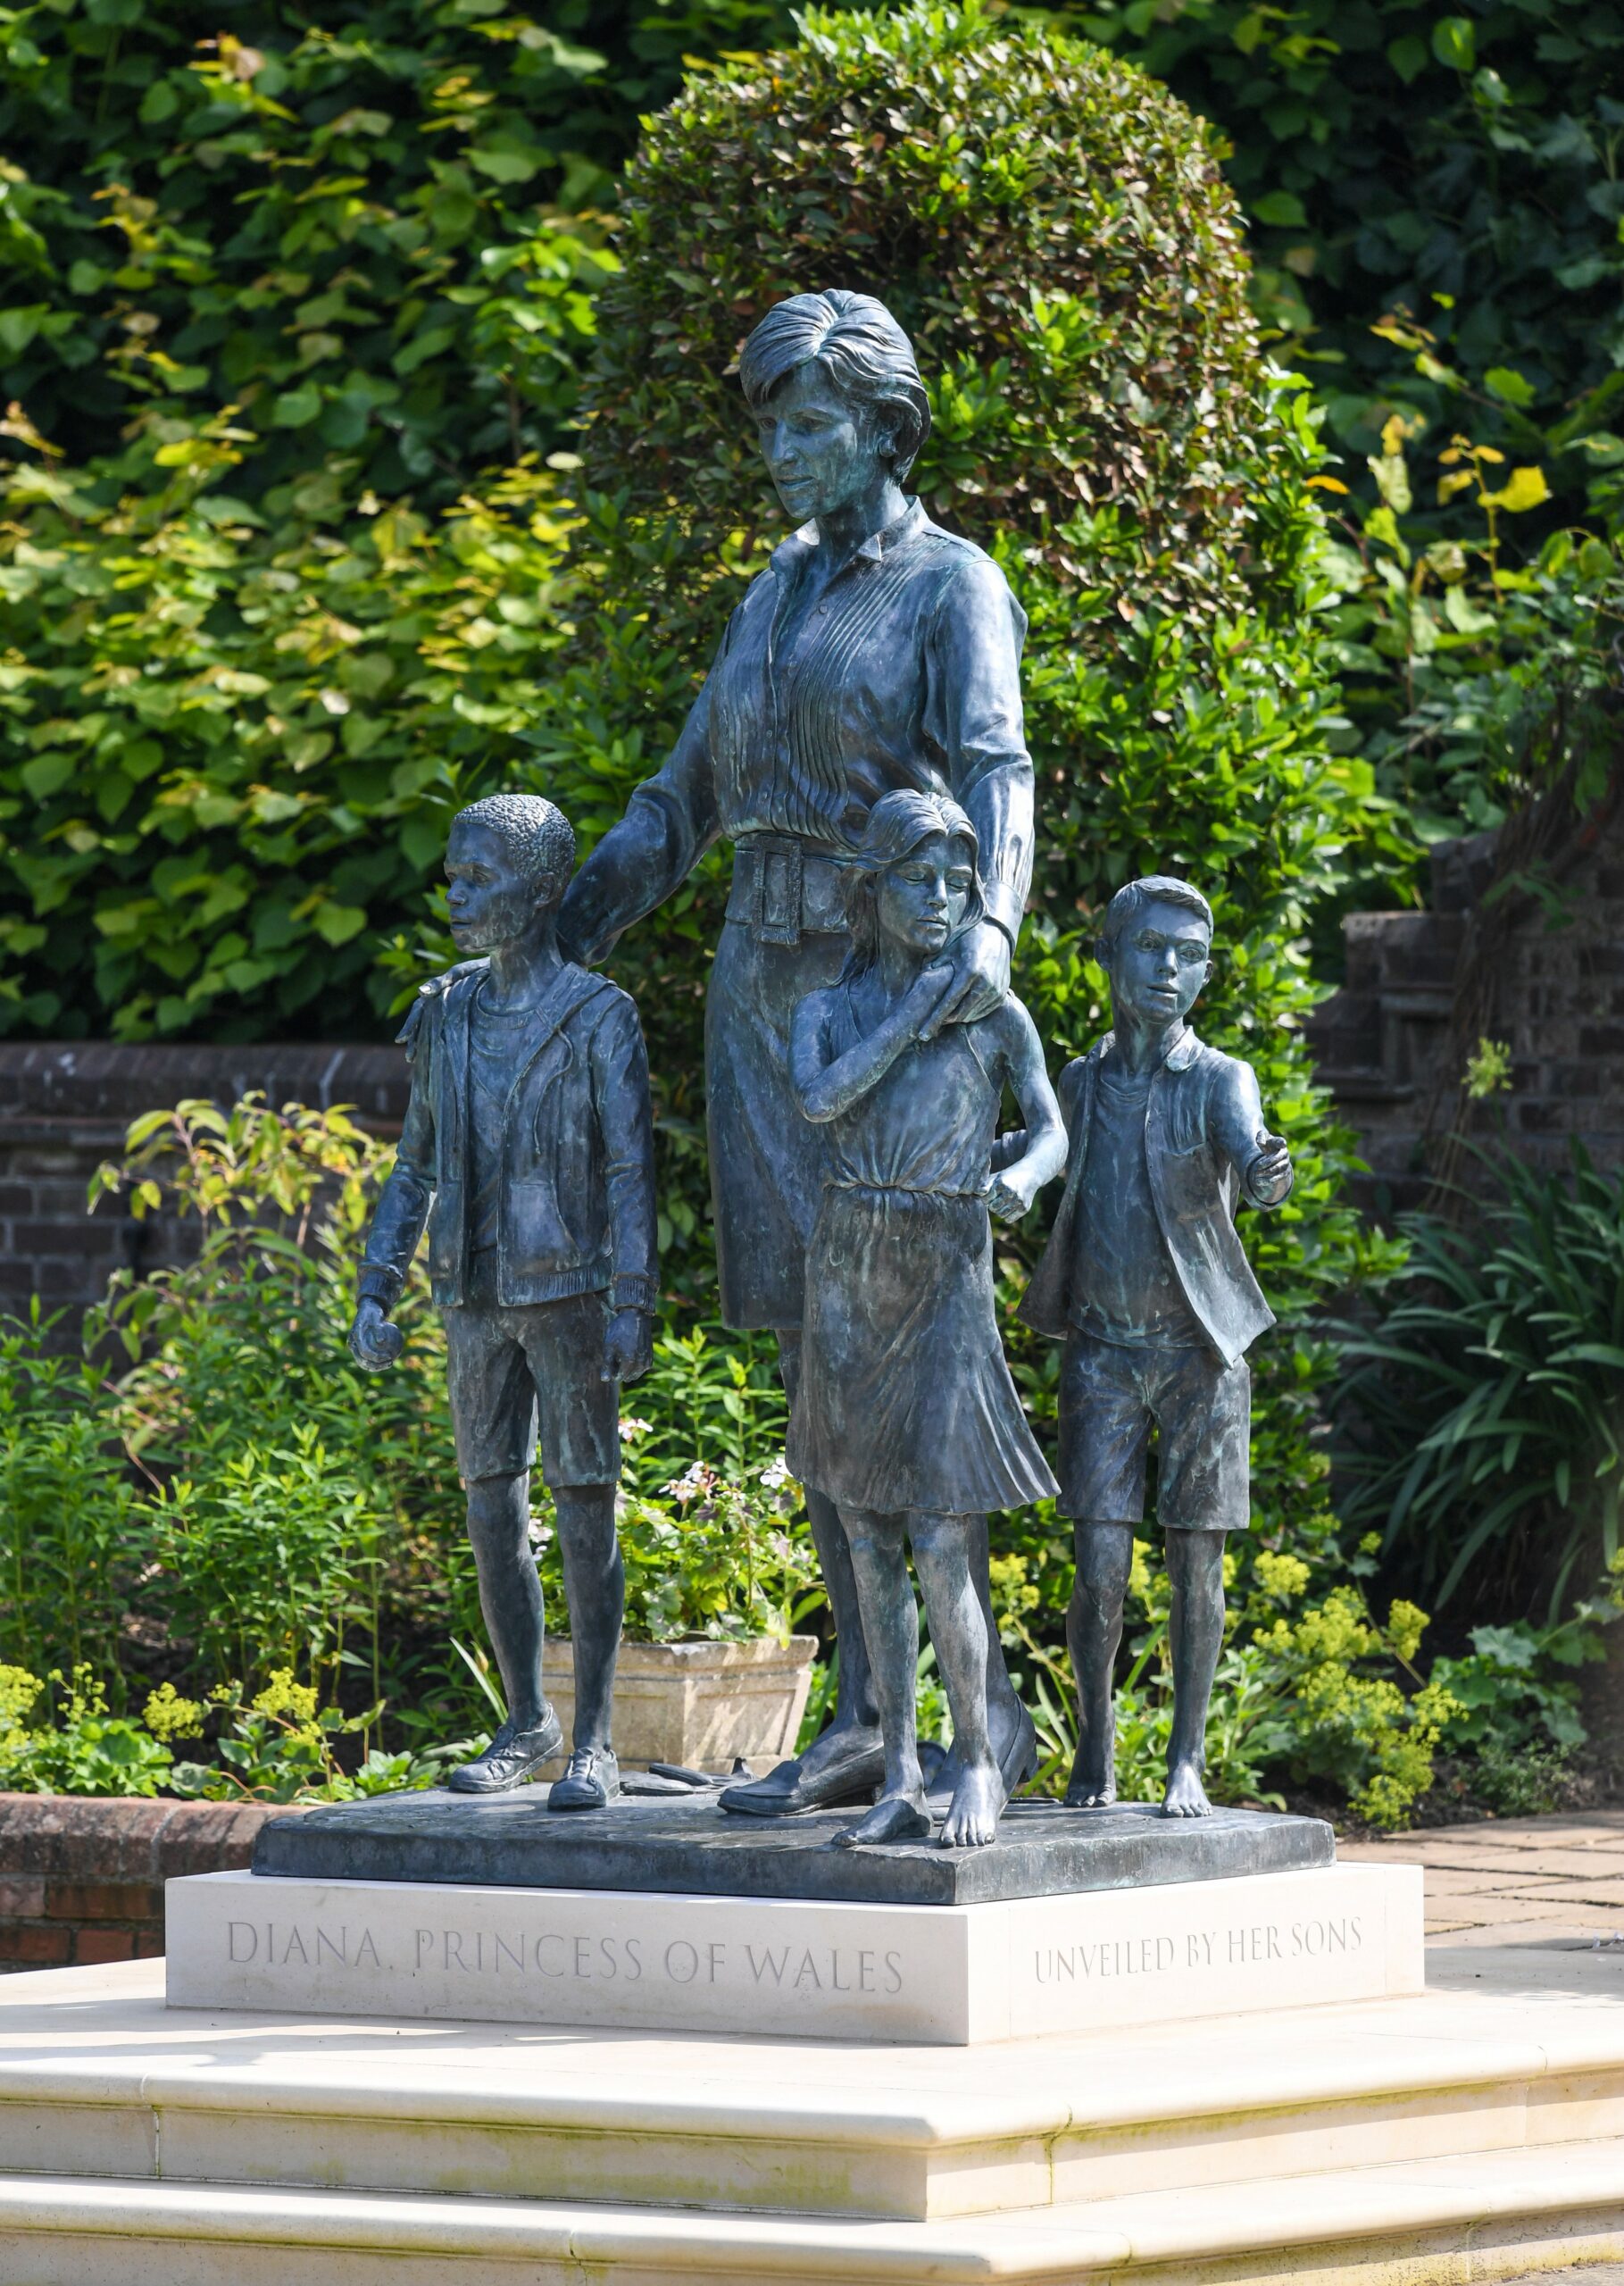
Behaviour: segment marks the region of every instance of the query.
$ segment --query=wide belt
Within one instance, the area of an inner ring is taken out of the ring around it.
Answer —
[[[795,946],[804,934],[844,932],[846,927],[845,889],[854,861],[825,846],[793,836],[757,832],[736,840],[733,872],[726,918],[746,926],[757,942]]]

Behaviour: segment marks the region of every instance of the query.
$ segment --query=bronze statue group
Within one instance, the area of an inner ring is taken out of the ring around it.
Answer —
[[[425,1227],[482,1603],[509,1709],[490,1746],[448,1781],[463,1793],[505,1792],[563,1749],[542,1683],[544,1614],[529,1539],[529,1471],[537,1453],[556,1509],[579,1689],[572,1750],[550,1807],[601,1809],[620,1791],[610,1718],[623,1589],[614,1526],[620,1385],[648,1367],[656,1296],[653,1134],[646,1060],[633,1003],[593,969],[724,838],[735,865],[706,1009],[708,1119],[722,1311],[729,1325],[772,1331],[791,1406],[788,1464],[803,1487],[841,1655],[836,1715],[803,1756],[720,1795],[724,1812],[761,1817],[857,1805],[839,1846],[924,1839],[980,1847],[1037,1762],[1035,1731],[1007,1676],[990,1602],[987,1514],[1052,1497],[1075,1526],[1077,1569],[1067,1632],[1078,1686],[1079,1747],[1065,1800],[1084,1811],[1115,1800],[1112,1675],[1153,1430],[1176,1694],[1164,1811],[1204,1815],[1203,1733],[1223,1627],[1223,1543],[1248,1523],[1249,1345],[1271,1321],[1236,1232],[1237,1205],[1278,1206],[1293,1182],[1287,1146],[1267,1130],[1251,1067],[1202,1043],[1186,1022],[1210,971],[1212,914],[1197,889],[1154,875],[1119,889],[1100,929],[1115,1029],[1050,1084],[1038,1034],[1008,980],[1034,862],[1034,790],[1018,680],[1024,615],[989,556],[934,524],[903,487],[929,427],[928,403],[907,336],[871,296],[798,295],[767,313],[739,358],[744,398],[792,531],[737,608],[674,752],[577,872],[569,823],[540,796],[493,795],[455,818],[446,860],[457,966],[423,988],[403,1034],[412,1067],[409,1115],[368,1244],[351,1347],[361,1364],[382,1370],[401,1347],[389,1315]],[[1006,1364],[995,1308],[990,1218],[1018,1219],[1062,1172],[1065,1189],[1021,1315],[1063,1342],[1057,1483],[1033,1437]],[[953,1718],[952,1752],[927,1772],[914,1729],[918,1632],[910,1548]],[[1023,1123],[998,1132],[1006,1098]]]

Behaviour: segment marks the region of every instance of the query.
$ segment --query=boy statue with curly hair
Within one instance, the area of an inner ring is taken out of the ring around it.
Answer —
[[[614,1523],[620,1383],[648,1370],[657,1290],[653,1130],[646,1056],[636,1008],[624,991],[562,957],[556,940],[556,916],[575,862],[573,830],[551,801],[506,793],[474,803],[454,820],[446,856],[449,923],[459,952],[476,955],[423,987],[402,1034],[412,1068],[409,1105],[395,1167],[382,1191],[368,1242],[350,1347],[362,1367],[381,1372],[400,1355],[401,1333],[388,1320],[426,1223],[433,1294],[446,1323],[451,1406],[485,1620],[506,1691],[509,1714],[485,1752],[449,1775],[454,1790],[485,1795],[516,1788],[562,1748],[561,1725],[543,1690],[544,1604],[530,1539],[529,1475],[539,1434],[544,1477],[554,1498],[569,1602],[577,1689],[572,1756],[548,1798],[554,1810],[599,1808],[620,1792],[610,1708],[625,1589]]]

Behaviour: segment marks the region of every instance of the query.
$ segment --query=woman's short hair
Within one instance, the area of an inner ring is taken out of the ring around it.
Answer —
[[[778,387],[803,364],[816,361],[846,404],[890,413],[896,432],[890,462],[896,481],[904,482],[930,430],[931,414],[911,340],[883,304],[871,296],[837,289],[795,296],[774,306],[751,333],[739,355],[739,380],[752,412],[763,408]]]
[[[972,874],[971,889],[959,935],[976,924],[984,917],[985,905],[979,864],[979,841],[971,820],[959,805],[945,796],[904,789],[885,795],[870,812],[863,838],[854,854],[845,881],[845,906],[853,947],[844,974],[854,977],[872,965],[878,955],[880,937],[875,900],[884,872],[906,859],[927,840],[939,834],[966,845]]]

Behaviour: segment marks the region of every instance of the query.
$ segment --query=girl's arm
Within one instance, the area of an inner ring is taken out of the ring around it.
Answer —
[[[1037,1190],[1064,1170],[1067,1155],[1066,1131],[1057,1099],[1047,1076],[1042,1045],[1029,1013],[1018,999],[1009,997],[992,1022],[998,1027],[1009,1081],[1026,1122],[1023,1154],[995,1179],[988,1194],[989,1209],[1004,1220],[1017,1220],[1028,1211]]]
[[[791,1080],[804,1116],[817,1123],[829,1122],[858,1100],[877,1083],[905,1047],[918,1039],[954,980],[954,971],[945,965],[926,968],[878,1029],[843,1055],[833,1055],[824,1018],[830,996],[826,991],[812,994],[799,1003],[793,1021],[790,1054]]]

